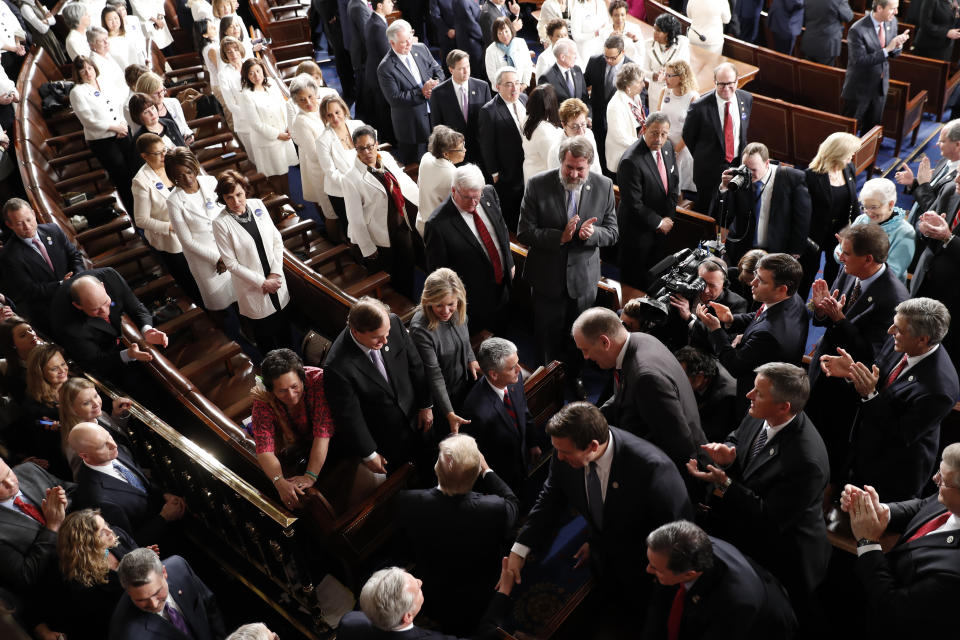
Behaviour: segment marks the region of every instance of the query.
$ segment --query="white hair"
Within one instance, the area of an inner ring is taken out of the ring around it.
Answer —
[[[860,200],[879,198],[884,204],[897,201],[897,190],[894,182],[886,178],[874,178],[865,182],[860,192]]]
[[[500,85],[501,78],[504,73],[511,72],[518,75],[518,71],[515,67],[507,65],[499,68],[496,72],[494,78],[494,86]]]
[[[392,22],[386,29],[386,34],[389,42],[395,42],[397,36],[402,32],[412,32],[413,28],[410,23],[403,19],[399,19]]]
[[[228,636],[225,640],[272,640],[273,636],[268,627],[262,622],[244,624]]]
[[[466,190],[481,189],[486,185],[482,171],[474,164],[465,164],[455,169],[453,184],[458,190]]]
[[[577,46],[573,40],[569,38],[560,38],[553,46],[553,52],[555,57],[576,52]]]
[[[412,609],[415,594],[407,590],[406,572],[402,569],[397,567],[391,567],[375,572],[363,586],[359,599],[359,604],[362,611],[375,627],[384,631],[394,631],[401,623],[404,615]]]

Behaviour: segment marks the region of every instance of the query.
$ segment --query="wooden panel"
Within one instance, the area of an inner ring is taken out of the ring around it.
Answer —
[[[815,156],[821,142],[832,133],[842,131],[856,135],[856,120],[810,109],[796,110],[792,114],[793,156],[795,165],[806,166]]]
[[[755,95],[750,120],[750,140],[763,143],[768,147],[771,157],[786,162],[793,162],[793,150],[791,146],[790,125],[791,121],[790,112],[794,105],[780,100]]]
[[[842,103],[841,94],[845,74],[843,70],[810,62],[805,63],[796,65],[797,81],[797,91],[798,100],[804,105],[821,110],[840,114]]]
[[[793,101],[798,94],[797,66],[796,59],[768,49],[758,48],[756,56],[756,64],[758,68],[757,81],[769,95],[783,99]]]

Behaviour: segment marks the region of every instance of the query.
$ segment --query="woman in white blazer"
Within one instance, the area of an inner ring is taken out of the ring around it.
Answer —
[[[129,89],[125,80],[124,71],[112,56],[110,52],[110,41],[108,33],[105,29],[99,26],[91,26],[86,33],[88,44],[91,51],[90,57],[99,70],[99,84],[114,97],[120,99],[128,93]]]
[[[523,177],[525,182],[538,173],[548,169],[548,154],[563,136],[558,110],[558,101],[554,87],[548,83],[537,86],[531,93],[526,106],[527,116],[523,127],[522,146],[524,154],[523,167]]]
[[[213,235],[213,222],[222,210],[216,191],[217,182],[214,177],[200,174],[202,170],[194,154],[188,149],[182,147],[168,151],[165,160],[166,170],[175,187],[167,199],[168,215],[174,231],[182,246],[188,265],[200,291],[202,305],[208,311],[223,311],[238,301],[229,275]]]
[[[356,152],[352,138],[353,132],[365,124],[362,120],[349,120],[349,108],[339,95],[323,97],[320,106],[320,111],[325,127],[317,141],[318,156],[324,176],[324,191],[329,197],[340,223],[340,230],[343,235],[348,235],[348,223],[344,198],[343,180],[345,175],[353,170],[356,157]]]
[[[485,66],[488,78],[495,79],[497,70],[505,66],[511,66],[517,69],[517,77],[524,88],[531,83],[534,65],[531,59],[530,52],[523,38],[516,37],[516,31],[511,21],[503,16],[494,20],[491,30],[494,36],[494,40],[487,48],[485,54]]]
[[[570,0],[570,12],[571,38],[577,43],[580,60],[587,61],[594,55],[602,52],[603,38],[602,34],[610,28],[611,21],[608,11],[607,2],[603,0]]]
[[[418,180],[419,200],[415,226],[420,236],[424,236],[425,224],[440,205],[451,194],[456,166],[465,160],[465,138],[463,134],[445,125],[436,125],[428,141],[428,150],[419,162]]]
[[[605,147],[607,170],[616,173],[621,158],[626,149],[637,141],[639,128],[643,126],[644,114],[640,95],[644,86],[643,73],[639,65],[635,63],[625,63],[617,74],[616,83],[617,91],[607,106],[607,128]]]
[[[187,122],[180,102],[175,98],[166,97],[166,89],[160,76],[152,72],[146,72],[138,78],[134,88],[135,93],[142,93],[151,97],[156,105],[159,117],[168,117],[175,122],[184,140],[185,144],[189,146],[194,140],[194,135]]]
[[[146,58],[145,41],[137,34],[128,34],[123,20],[117,8],[107,5],[101,16],[101,26],[107,31],[110,43],[109,51],[111,56],[117,63],[122,70],[132,64],[145,64]]]
[[[220,84],[217,90],[220,94],[221,101],[227,116],[228,124],[237,135],[252,159],[252,150],[251,129],[240,106],[240,97],[242,89],[241,71],[244,60],[242,46],[239,40],[231,36],[226,36],[221,41],[219,47],[220,64],[218,68]]]
[[[289,166],[298,164],[298,157],[288,129],[287,112],[284,98],[278,87],[268,79],[264,64],[260,59],[252,58],[243,63],[240,75],[243,89],[240,96],[240,108],[250,127],[253,156],[258,170],[269,178],[274,189],[283,194],[289,193],[289,183],[288,178]]]
[[[155,43],[160,49],[164,49],[174,41],[165,19],[165,0],[130,0],[132,12],[139,18],[144,27],[147,37]]]
[[[692,23],[688,31],[691,45],[700,47],[717,54],[721,54],[723,47],[723,26],[731,21],[731,14],[729,2],[714,0],[689,0],[686,12]]]
[[[90,51],[85,34],[91,23],[91,18],[87,6],[80,2],[71,2],[63,7],[62,14],[65,24],[69,31],[64,42],[67,55],[72,62],[79,55],[90,56]]]
[[[296,105],[297,111],[290,128],[291,137],[299,148],[302,191],[304,199],[314,203],[323,216],[328,236],[336,241],[340,241],[340,233],[336,214],[328,196],[323,189],[325,178],[318,153],[317,140],[325,128],[320,116],[319,86],[310,75],[300,74],[293,79],[290,86],[291,101]]]
[[[235,170],[226,170],[218,176],[216,192],[225,208],[213,222],[213,235],[224,264],[232,279],[238,302],[239,313],[250,322],[254,338],[261,355],[282,347],[292,348],[291,329],[285,308],[291,299],[283,273],[283,240],[272,220],[265,204],[259,199],[246,199],[249,183],[245,177]]]
[[[657,17],[654,24],[653,38],[645,44],[641,65],[648,82],[648,98],[651,107],[666,86],[665,69],[666,65],[676,62],[683,61],[689,63],[690,59],[689,39],[680,33],[682,25],[674,16],[664,13]]]
[[[561,103],[559,113],[563,134],[551,148],[547,155],[547,169],[556,169],[560,167],[559,148],[563,140],[568,137],[583,136],[588,139],[593,149],[594,155],[590,168],[592,172],[602,175],[602,170],[600,165],[596,142],[592,129],[587,126],[589,110],[585,102],[577,98],[570,98]]]
[[[390,275],[393,288],[402,294],[412,298],[414,261],[413,246],[413,225],[404,205],[404,211],[398,211],[397,202],[419,202],[418,186],[409,178],[387,151],[379,151],[376,130],[364,124],[353,132],[352,137],[357,156],[353,170],[346,175],[343,181],[344,198],[349,225],[348,230],[350,241],[358,246],[369,266],[387,271]]]

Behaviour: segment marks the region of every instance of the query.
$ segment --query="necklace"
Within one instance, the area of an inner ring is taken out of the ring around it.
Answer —
[[[235,218],[239,222],[245,224],[250,222],[252,218],[252,213],[249,207],[246,207],[243,213],[239,214],[232,211],[230,212]]]

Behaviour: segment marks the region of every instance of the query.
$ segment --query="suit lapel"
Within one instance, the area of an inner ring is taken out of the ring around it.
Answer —
[[[516,437],[518,431],[511,418],[501,397],[487,383],[487,388],[492,406],[500,417],[504,427],[511,437]]]
[[[373,362],[361,348],[355,344],[352,335],[346,337],[350,340],[355,351],[355,356],[360,362],[358,369],[377,384],[392,395],[394,393],[391,384],[387,382]],[[393,372],[391,372],[387,360],[392,358],[383,357],[384,364],[389,376],[393,376]],[[380,353],[383,356],[387,354]]]
[[[44,259],[34,247],[25,243],[14,235],[8,242],[11,246],[16,246],[12,243],[17,243],[21,245],[21,254],[34,268],[39,269],[45,274],[47,274],[51,277],[55,275]],[[45,234],[39,227],[37,231],[37,236],[41,243],[45,242],[48,234]],[[51,253],[48,248],[48,255]],[[54,257],[51,255],[51,262]]]
[[[704,99],[707,101],[707,106],[708,116],[713,124],[714,131],[715,131],[722,149],[725,143],[724,138],[723,122],[721,120],[716,101],[716,94],[715,90],[708,94],[709,97]]]
[[[451,199],[450,204],[453,214],[452,218],[453,226],[464,238],[468,244],[481,253],[484,258],[487,258],[486,250],[471,231],[466,223],[463,216]]]
[[[411,85],[416,85],[417,83],[410,70],[400,57],[400,56],[391,50],[391,55],[393,56],[394,62],[395,67],[399,69],[403,74],[406,79],[408,79]]]

